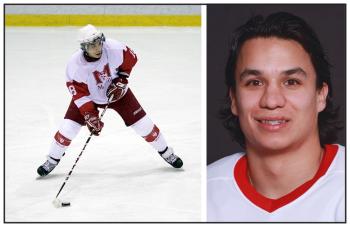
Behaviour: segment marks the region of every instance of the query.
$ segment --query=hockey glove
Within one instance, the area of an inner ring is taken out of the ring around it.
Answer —
[[[89,112],[84,113],[84,118],[88,128],[90,132],[94,135],[98,136],[100,133],[104,125],[104,124],[99,118],[99,112],[96,110],[97,111]]]
[[[108,88],[106,94],[109,99],[112,94],[114,95],[110,101],[110,104],[119,100],[126,94],[128,87],[128,80],[124,77],[119,77],[115,79],[114,79],[110,86]]]

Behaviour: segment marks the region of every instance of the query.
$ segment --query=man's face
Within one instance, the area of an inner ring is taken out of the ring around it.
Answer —
[[[87,47],[86,51],[90,57],[96,58],[100,58],[102,54],[102,41],[99,37],[99,39],[96,39],[95,41],[88,44],[87,43]]]
[[[273,38],[256,38],[248,40],[244,43],[239,54],[236,67],[235,74],[236,85],[235,90],[231,89],[231,96],[232,102],[231,109],[234,114],[239,117],[240,126],[245,136],[247,148],[270,150],[281,150],[293,146],[297,146],[311,138],[318,138],[317,115],[325,108],[328,91],[328,87],[325,83],[321,90],[316,90],[316,74],[309,55],[297,41],[287,40],[271,37]]]

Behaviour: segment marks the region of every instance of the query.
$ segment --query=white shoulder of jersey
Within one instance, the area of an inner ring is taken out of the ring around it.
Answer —
[[[334,198],[337,194],[339,199],[340,198],[345,199],[345,177],[346,179],[345,170],[345,147],[341,145],[337,144],[332,144],[337,146],[338,148],[336,155],[333,160],[324,176],[323,175],[322,180],[318,180],[318,183],[321,184],[326,181],[328,185],[331,185],[328,192],[330,197],[330,195],[334,196]],[[333,188],[337,188],[336,192]]]
[[[81,77],[80,79],[79,77],[80,73],[76,73],[80,70],[81,70],[83,65],[87,63],[83,61],[83,51],[79,49],[74,53],[68,61],[66,68],[66,80],[69,81],[75,80],[79,82],[83,82]]]
[[[104,47],[108,50],[126,50],[126,45],[116,40],[112,39],[106,39],[105,44],[104,42]]]
[[[338,146],[338,149],[337,154],[330,167],[329,166],[328,174],[335,172],[344,172],[345,175],[345,147],[341,145],[337,144],[334,144]]]
[[[107,58],[110,64],[115,66],[116,69],[118,67],[123,63],[124,53],[123,51],[127,49],[125,44],[122,43],[116,40],[110,39],[106,39],[106,40],[103,46],[105,52],[107,56]]]
[[[232,174],[233,168],[238,160],[246,153],[242,152],[239,152],[241,153],[236,153],[232,155],[227,156],[216,161],[207,166],[207,180],[209,181],[213,180],[217,178],[227,177],[232,178]]]

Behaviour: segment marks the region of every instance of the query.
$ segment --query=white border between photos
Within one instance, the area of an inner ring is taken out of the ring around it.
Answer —
[[[207,190],[206,184],[207,174],[206,168],[207,158],[207,145],[206,147],[207,141],[207,100],[206,98],[207,94],[207,69],[207,35],[206,37],[207,29],[207,9],[206,5],[202,5],[201,8],[201,79],[201,122],[201,167],[202,165],[201,174],[201,220],[206,222],[206,218]]]

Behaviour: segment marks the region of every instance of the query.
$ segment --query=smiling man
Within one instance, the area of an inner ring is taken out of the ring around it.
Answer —
[[[329,64],[316,34],[302,19],[288,13],[274,13],[265,18],[259,15],[252,18],[235,32],[226,71],[226,81],[228,88],[228,105],[223,113],[224,125],[247,152],[230,155],[208,166],[207,195],[208,221],[266,222],[345,222],[345,194],[344,147],[334,144],[338,127],[336,123],[336,112],[331,99],[331,86]]]

